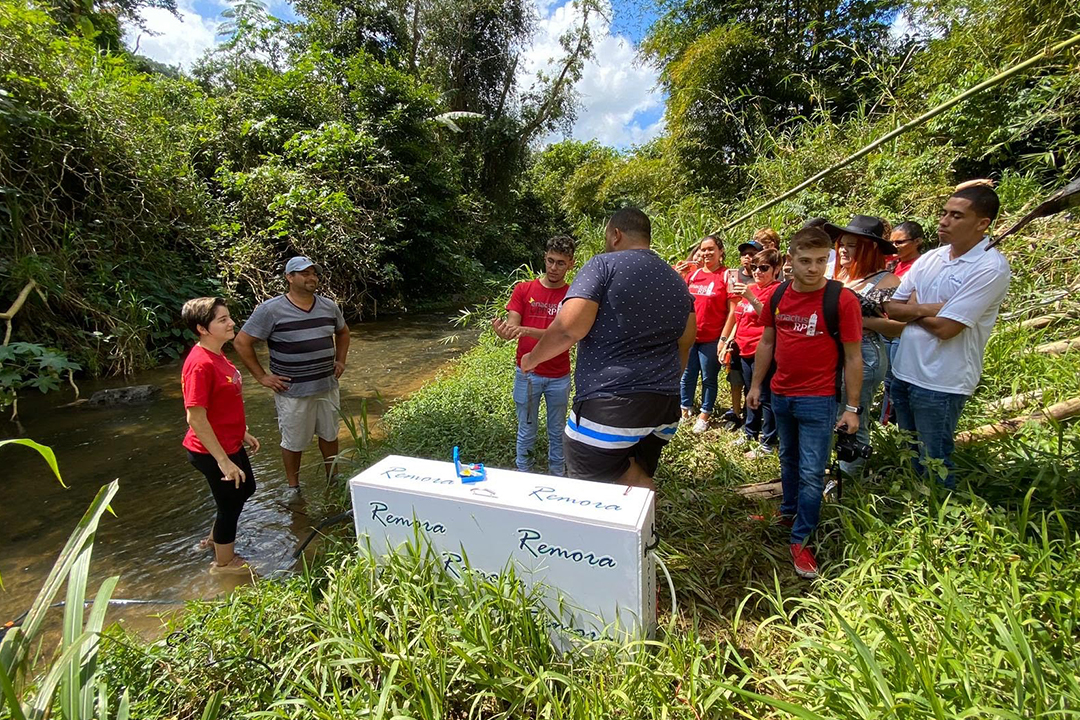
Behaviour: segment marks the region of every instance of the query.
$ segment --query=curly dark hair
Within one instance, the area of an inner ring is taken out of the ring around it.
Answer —
[[[576,244],[574,240],[568,235],[556,235],[548,240],[545,251],[563,255],[571,258],[575,255]]]

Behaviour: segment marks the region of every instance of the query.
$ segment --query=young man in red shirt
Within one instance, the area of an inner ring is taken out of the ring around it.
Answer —
[[[568,350],[539,365],[529,373],[524,373],[520,367],[522,357],[533,349],[553,321],[569,288],[565,278],[574,263],[575,242],[567,236],[555,236],[548,241],[544,258],[546,271],[540,278],[517,284],[506,307],[508,315],[505,320],[497,319],[492,322],[495,332],[504,339],[517,341],[515,381],[513,395],[517,411],[518,426],[516,449],[516,466],[519,471],[530,472],[533,464],[529,455],[535,445],[540,398],[546,401],[548,444],[548,471],[550,475],[565,476],[565,465],[562,440],[570,392],[570,359]]]
[[[819,521],[826,467],[835,429],[853,433],[859,428],[859,415],[866,410],[858,406],[863,364],[861,350],[862,320],[859,300],[852,291],[839,287],[835,337],[830,337],[832,321],[826,317],[825,301],[828,282],[825,276],[832,240],[820,227],[798,230],[789,243],[789,255],[792,265],[792,280],[777,288],[779,303],[770,297],[770,306],[761,319],[765,328],[755,354],[752,384],[746,400],[750,408],[760,407],[763,382],[775,358],[776,366],[771,382],[772,406],[779,436],[783,501],[779,510],[782,523],[791,524],[790,549],[795,570],[803,578],[817,577],[817,561],[805,543]],[[837,424],[838,369],[842,363],[847,392],[845,411]],[[838,343],[844,348],[841,359]]]

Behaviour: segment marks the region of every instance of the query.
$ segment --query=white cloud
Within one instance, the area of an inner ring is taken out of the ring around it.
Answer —
[[[219,21],[217,16],[205,18],[195,10],[190,0],[182,0],[178,4],[178,17],[164,9],[156,8],[143,9],[141,14],[147,29],[153,33],[140,31],[136,27],[127,31],[124,42],[133,50],[138,44],[138,53],[168,65],[179,65],[185,69],[190,69],[203,53],[216,44],[216,32]]]
[[[594,57],[587,62],[576,88],[580,98],[580,107],[571,135],[578,140],[596,139],[604,144],[622,148],[648,141],[658,135],[664,128],[662,113],[664,98],[657,85],[657,70],[637,62],[635,46],[625,36],[613,34],[608,20],[595,14],[590,22],[594,43]],[[558,38],[581,20],[569,1],[546,13],[554,3],[550,0],[535,0],[542,19],[532,47],[524,54],[520,82],[523,87],[528,87],[537,70],[551,70],[564,54]],[[640,114],[656,118],[650,122],[634,117]],[[554,135],[544,139],[545,143],[558,141],[561,137]]]

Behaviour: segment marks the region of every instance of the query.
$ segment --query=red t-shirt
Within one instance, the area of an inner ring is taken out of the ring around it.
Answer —
[[[551,289],[544,287],[539,278],[531,281],[517,284],[506,307],[508,311],[517,312],[521,317],[521,326],[530,328],[547,329],[553,321],[569,289],[569,284],[564,284],[561,288]],[[538,365],[533,372],[543,377],[557,378],[569,374],[571,368],[569,350]],[[525,336],[518,338],[516,362],[520,367],[521,358],[535,347],[538,340]]]
[[[764,330],[762,320],[747,299],[743,298],[735,308],[737,319],[734,337],[741,357],[752,359]],[[780,283],[776,280],[764,287],[751,286],[752,294],[764,305],[762,313],[767,315],[769,311],[769,301],[775,289]]]
[[[208,420],[220,444],[228,455],[240,451],[246,430],[246,423],[242,395],[242,376],[233,364],[223,355],[217,355],[196,344],[185,360],[182,371],[182,390],[185,408],[196,407],[205,407]],[[189,426],[182,445],[195,453],[205,454],[209,453]]]
[[[918,258],[913,258],[915,259],[904,261],[899,259],[892,271],[896,276],[901,277],[909,271]]]
[[[702,268],[692,273],[687,279],[688,289],[694,300],[694,306],[697,327],[696,342],[710,342],[719,338],[721,334],[728,315],[728,286],[727,268],[721,267],[715,274]]]
[[[767,311],[762,319],[764,327],[776,327],[775,353],[776,369],[771,385],[772,391],[785,396],[834,396],[838,351],[835,341],[829,334],[823,315],[824,287],[810,293],[801,293],[789,286],[779,304],[775,318]],[[862,341],[862,320],[859,300],[852,291],[845,289],[840,293],[839,308],[840,341],[844,343]]]

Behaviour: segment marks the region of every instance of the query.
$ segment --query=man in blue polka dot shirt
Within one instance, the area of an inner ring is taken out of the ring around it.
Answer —
[[[564,446],[567,475],[573,478],[651,487],[661,452],[677,429],[680,415],[679,381],[697,332],[692,298],[683,279],[651,249],[651,225],[647,216],[637,208],[623,208],[613,215],[605,228],[605,253],[593,257],[580,269],[553,323],[532,351],[522,357],[520,367],[524,373],[578,343],[575,377],[576,393],[565,429]]]

